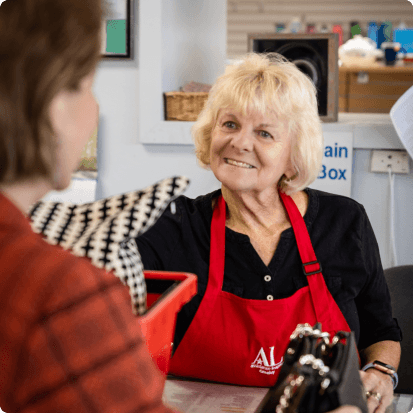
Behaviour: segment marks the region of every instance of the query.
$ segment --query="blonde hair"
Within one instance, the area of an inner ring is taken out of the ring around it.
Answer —
[[[291,194],[305,188],[315,180],[321,168],[323,148],[323,139],[321,121],[319,117],[316,94],[316,89],[310,78],[301,72],[297,67],[282,56],[276,53],[262,54],[249,53],[240,62],[226,67],[225,73],[218,78],[210,91],[208,99],[192,129],[192,134],[195,144],[195,151],[199,164],[209,170],[210,160],[210,151],[212,132],[216,124],[219,111],[230,107],[244,115],[252,112],[263,114],[275,112],[277,118],[286,120],[288,133],[291,134],[291,162],[296,172],[294,176],[289,179],[283,176],[278,184],[285,193]]]

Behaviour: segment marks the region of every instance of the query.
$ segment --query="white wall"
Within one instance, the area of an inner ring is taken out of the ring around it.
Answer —
[[[99,146],[98,151],[99,175],[97,193],[97,199],[120,193],[142,188],[164,178],[175,175],[184,175],[191,179],[191,184],[186,194],[191,197],[210,192],[220,186],[211,172],[204,170],[197,166],[192,145],[144,145],[139,142],[139,62],[136,57],[133,61],[101,62],[97,72],[95,92],[100,104],[100,113],[102,120],[99,130]],[[191,66],[192,79],[168,79],[168,71],[163,71],[162,80],[164,90],[179,87],[182,80],[211,81],[212,73],[219,65],[224,65],[222,50],[226,43],[225,26],[222,16],[226,14],[226,0],[210,0],[206,2],[194,2],[190,0],[163,0],[163,9],[168,12],[163,18],[171,17],[171,21],[179,22],[185,20],[185,7],[192,11],[185,23],[189,29],[193,29],[193,42],[186,38],[183,32],[177,34],[179,47],[171,41],[171,34],[180,30],[169,26],[163,36],[165,47],[164,67],[179,59],[184,69],[186,60]],[[389,241],[388,221],[389,217],[387,176],[368,172],[370,149],[354,149],[352,196],[365,206],[378,239],[384,265],[387,268],[389,261]],[[413,221],[411,215],[413,200],[413,172],[407,176],[396,176],[396,197],[398,201],[396,212],[396,229],[399,264],[413,264]],[[192,12],[208,15],[209,26],[199,29],[203,36],[208,37],[208,41],[199,42],[197,47],[193,46],[197,41],[195,21]],[[208,59],[203,58],[204,55],[217,56],[212,72],[208,69]],[[135,56],[138,56],[139,40],[135,26]],[[139,5],[136,0],[135,9],[135,20],[138,20]],[[153,99],[150,92],[146,92],[143,102]],[[156,0],[140,0],[147,5]],[[203,3],[198,10],[194,3]],[[174,4],[180,8],[173,13]]]
[[[139,143],[139,61],[139,45],[138,30],[139,4],[135,0],[135,60],[131,62],[120,61],[114,62],[102,61],[96,74],[95,93],[100,104],[100,114],[102,121],[99,130],[99,144],[98,152],[99,176],[97,192],[97,199],[118,193],[129,191],[149,185],[161,179],[174,175],[185,175],[191,179],[191,184],[187,192],[188,196],[194,196],[220,187],[211,173],[206,172],[197,165],[192,146],[182,145],[143,145]],[[225,59],[226,37],[225,19],[226,13],[226,3],[221,0],[211,0],[204,2],[162,0],[163,43],[162,58],[162,81],[163,91],[176,90],[186,81],[192,80],[212,83],[222,70]],[[150,90],[145,90],[145,95],[141,101],[142,105],[161,99]],[[156,12],[156,0],[143,0],[146,10]],[[202,22],[207,21],[208,25]]]
[[[371,151],[366,149],[355,149],[353,155],[352,198],[364,205],[377,238],[384,268],[391,267],[390,238],[390,187],[388,174],[382,173],[373,173],[369,172],[370,160],[370,155]],[[395,230],[398,265],[402,265],[413,264],[413,212],[412,208],[413,202],[413,163],[410,159],[410,174],[406,175],[396,174],[394,184],[395,202]]]

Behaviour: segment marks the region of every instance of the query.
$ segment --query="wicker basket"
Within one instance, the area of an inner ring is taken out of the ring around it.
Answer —
[[[203,108],[208,96],[208,92],[164,92],[165,102],[165,120],[184,121],[195,121]]]

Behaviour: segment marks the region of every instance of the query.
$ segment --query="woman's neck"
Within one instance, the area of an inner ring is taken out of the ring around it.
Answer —
[[[279,230],[280,227],[289,226],[289,222],[287,214],[277,190],[265,193],[237,192],[232,191],[222,185],[221,191],[227,205],[227,216],[226,225],[230,228],[243,233],[251,233],[264,231],[270,233]]]
[[[8,185],[0,185],[0,191],[25,215],[27,215],[29,211],[31,206],[37,202],[52,189],[50,185],[44,180],[40,179],[39,180],[27,181],[29,182],[16,183]]]

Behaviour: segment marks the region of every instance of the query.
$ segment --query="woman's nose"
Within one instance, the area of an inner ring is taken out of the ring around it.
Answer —
[[[231,143],[233,147],[241,151],[252,151],[253,147],[253,133],[250,132],[245,130],[240,130],[238,133],[234,134]]]

